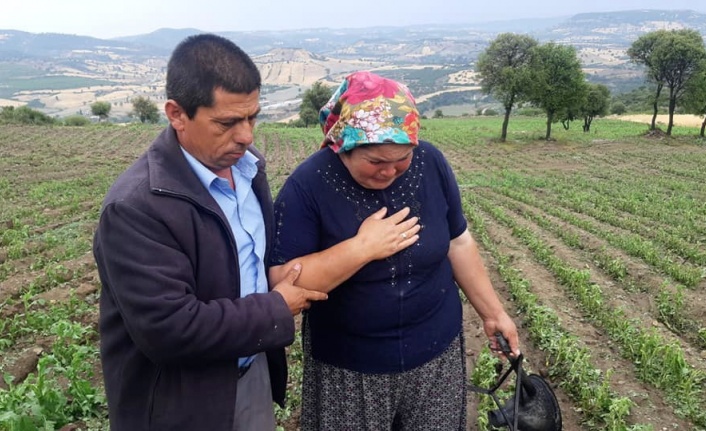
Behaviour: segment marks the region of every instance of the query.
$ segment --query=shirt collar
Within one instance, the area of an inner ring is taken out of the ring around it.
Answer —
[[[215,179],[220,178],[189,153],[180,145],[180,148],[191,168],[205,188],[208,189]],[[242,175],[250,179],[254,178],[257,173],[257,166],[256,164],[258,160],[256,156],[247,150],[244,155],[238,161],[234,166],[240,173]]]

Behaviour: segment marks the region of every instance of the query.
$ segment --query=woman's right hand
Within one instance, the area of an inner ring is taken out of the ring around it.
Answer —
[[[359,243],[359,247],[367,253],[371,260],[377,260],[386,258],[410,246],[418,241],[419,237],[418,232],[422,229],[417,216],[406,219],[410,212],[408,206],[386,218],[387,208],[383,207],[365,219],[361,225],[355,238]]]

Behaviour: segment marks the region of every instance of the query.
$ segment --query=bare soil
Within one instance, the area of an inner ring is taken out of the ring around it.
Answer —
[[[673,118],[674,126],[695,127],[701,127],[704,121],[703,117],[692,115],[676,114]],[[621,120],[647,124],[651,124],[652,119],[652,115],[644,114],[636,114],[630,115],[611,116],[610,118]],[[666,127],[669,120],[668,115],[658,115],[656,123],[661,126]]]
[[[562,260],[574,267],[590,269],[592,281],[603,288],[607,306],[622,308],[628,317],[640,322],[642,327],[653,329],[685,350],[688,365],[706,372],[706,352],[694,345],[693,340],[672,332],[658,321],[654,295],[667,280],[666,276],[641,260],[630,256],[598,236],[545,214],[559,229],[579,235],[583,248],[568,247],[554,232],[543,228],[526,217],[525,213],[541,211],[534,207],[512,201],[489,188],[479,186],[475,192],[498,202],[515,222],[536,232]],[[593,363],[603,372],[612,369],[611,386],[617,395],[630,398],[635,404],[630,417],[631,424],[652,424],[655,430],[689,430],[698,428],[678,415],[662,391],[637,378],[634,365],[621,355],[621,349],[584,313],[551,272],[534,258],[531,251],[514,236],[511,230],[485,216],[489,236],[504,256],[510,256],[512,265],[531,283],[532,291],[559,316],[562,327],[579,338],[591,352]],[[522,148],[489,144],[482,149],[482,157],[465,148],[444,150],[455,171],[490,172],[504,169],[543,176],[548,172],[570,175],[592,172],[599,174],[604,170],[621,171],[657,178],[678,177],[690,178],[691,172],[666,173],[660,164],[647,163],[647,156],[666,162],[671,158],[703,155],[704,148],[677,144],[663,145],[652,140],[633,144],[598,142],[579,147],[537,142]],[[486,250],[481,250],[495,288],[508,311],[518,325],[526,368],[545,377],[555,390],[563,415],[564,431],[580,431],[590,429],[582,413],[558,381],[552,381],[547,372],[549,358],[532,344],[523,328],[523,319],[498,271],[498,264]],[[71,295],[95,305],[99,290],[99,281],[91,253],[61,263],[72,277],[65,284],[36,293],[46,304],[68,301]],[[20,297],[25,287],[43,275],[43,270],[32,270],[33,257],[12,260],[13,271],[0,282],[0,319],[12,317],[22,311]],[[0,369],[20,381],[36,368],[38,357],[52,345],[52,339],[28,337],[18,340],[0,360]],[[109,153],[111,141],[117,138],[108,132],[99,140],[104,149],[83,155],[80,148],[66,149],[61,130],[54,132],[53,140],[46,145],[48,154],[62,153],[74,159],[74,167],[87,170],[91,165],[103,163],[103,154]],[[32,138],[20,134],[11,155],[37,164],[30,168],[11,171],[0,162],[0,172],[16,181],[37,181],[35,171],[45,165],[31,146]],[[479,317],[467,302],[464,306],[464,329],[469,370],[475,365],[478,353],[487,342]],[[599,250],[626,263],[628,275],[639,288],[631,290],[605,273],[596,263],[593,257]],[[706,279],[686,293],[688,305],[685,311],[689,318],[703,325],[706,308]],[[126,145],[110,157],[129,164],[143,149]],[[475,409],[480,395],[470,395],[468,404],[469,430],[475,430]],[[56,169],[41,174],[44,179],[70,177],[71,173]],[[271,148],[269,170],[275,178],[280,156]],[[621,229],[595,220],[590,220],[606,232],[621,233]],[[6,250],[0,246],[0,265],[9,261]],[[96,326],[97,310],[83,322]],[[697,187],[686,192],[701,198],[705,193]],[[42,232],[61,226],[64,221],[37,229]],[[284,429],[291,431],[296,429],[296,415]],[[0,220],[0,228],[11,228],[12,220]],[[135,136],[135,142],[148,142],[143,136]],[[656,222],[647,226],[652,231],[660,228]],[[94,383],[101,385],[99,373]],[[705,250],[702,242],[695,246]],[[703,121],[695,116],[691,121]],[[51,216],[62,216],[48,211]]]

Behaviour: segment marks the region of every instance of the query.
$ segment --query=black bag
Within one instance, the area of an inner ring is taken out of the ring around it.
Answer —
[[[495,427],[507,426],[511,431],[562,431],[562,419],[560,409],[555,395],[549,384],[540,376],[535,374],[526,374],[522,368],[523,355],[521,354],[517,357],[510,357],[511,350],[506,339],[500,334],[496,334],[501,350],[510,362],[510,367],[499,379],[491,389],[482,389],[469,384],[469,391],[490,395],[497,405],[498,409],[488,412],[489,423]],[[502,404],[495,393],[513,370],[516,374],[515,396]]]

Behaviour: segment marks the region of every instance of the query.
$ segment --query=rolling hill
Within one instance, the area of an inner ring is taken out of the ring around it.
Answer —
[[[474,60],[500,32],[525,32],[542,41],[554,41],[575,46],[590,80],[607,84],[615,91],[632,88],[642,83],[642,71],[628,61],[625,51],[640,34],[659,29],[694,28],[706,35],[706,15],[692,11],[633,10],[624,12],[579,14],[570,17],[541,20],[521,20],[462,25],[431,25],[420,27],[379,27],[367,29],[331,29],[325,28],[282,31],[230,32],[218,33],[236,42],[252,56],[264,75],[263,102],[265,118],[271,120],[287,118],[296,112],[299,95],[314,82],[321,80],[334,86],[345,74],[357,69],[370,69],[408,83],[418,98],[427,99],[433,94],[478,86],[473,71]],[[0,106],[25,104],[52,115],[63,116],[89,113],[91,104],[98,99],[113,103],[111,118],[127,121],[131,97],[142,94],[162,104],[166,62],[173,47],[186,36],[202,32],[196,28],[182,29],[160,29],[152,33],[112,39],[99,39],[85,36],[0,30]]]

